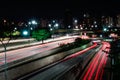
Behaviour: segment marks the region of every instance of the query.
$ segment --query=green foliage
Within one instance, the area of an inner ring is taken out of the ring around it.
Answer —
[[[44,29],[40,29],[42,30],[36,30],[32,32],[32,37],[36,39],[38,41],[42,40],[42,41],[48,38],[50,35],[49,31],[48,31]]]
[[[18,31],[16,31],[11,34],[14,36],[19,36],[20,34],[20,32]]]
[[[80,39],[82,38],[76,38],[74,42],[75,46],[78,46],[86,44],[90,42],[90,40]]]
[[[89,43],[91,41],[89,40],[82,39],[80,38],[76,38],[74,42],[73,43],[63,44],[61,42],[60,46],[63,50],[61,51],[67,51],[71,49],[72,49],[83,46],[84,45]]]

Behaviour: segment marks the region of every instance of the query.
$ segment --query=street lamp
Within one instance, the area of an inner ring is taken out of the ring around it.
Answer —
[[[55,26],[58,27],[59,25],[60,24],[56,23]]]
[[[30,29],[31,30],[33,30],[32,26]]]
[[[33,20],[30,22],[34,25],[36,25],[38,23],[34,20]]]
[[[103,31],[106,32],[107,30],[107,28],[104,28]]]
[[[73,21],[76,23],[79,21],[75,20]]]
[[[48,24],[49,27],[51,27],[51,24]]]
[[[30,33],[26,30],[24,30],[22,34],[24,35],[22,36],[28,36],[29,34]]]
[[[29,25],[31,25],[31,22],[28,22]]]

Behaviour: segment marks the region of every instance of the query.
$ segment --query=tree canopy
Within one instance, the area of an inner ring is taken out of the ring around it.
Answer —
[[[32,32],[32,37],[36,39],[38,41],[42,40],[42,41],[46,39],[50,36],[50,32],[45,29],[39,29],[41,30],[36,30]]]

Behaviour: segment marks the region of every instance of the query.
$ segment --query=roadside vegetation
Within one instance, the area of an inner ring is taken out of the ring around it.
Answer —
[[[62,51],[67,51],[71,49],[77,48],[89,43],[91,41],[89,40],[78,38],[77,37],[73,43],[71,43],[63,44],[65,43],[59,44],[62,49]]]

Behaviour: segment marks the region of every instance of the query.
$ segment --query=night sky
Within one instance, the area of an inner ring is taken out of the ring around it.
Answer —
[[[120,12],[120,1],[118,0],[107,0],[109,1],[101,0],[1,0],[0,3],[0,17],[25,17],[23,18],[29,17],[27,18],[32,17],[56,17],[54,18],[59,17],[57,18],[62,17],[63,17],[66,10],[69,9],[72,13],[74,16],[78,16],[84,13],[88,13],[96,15],[110,15],[119,14]]]

